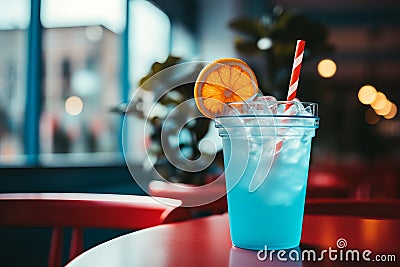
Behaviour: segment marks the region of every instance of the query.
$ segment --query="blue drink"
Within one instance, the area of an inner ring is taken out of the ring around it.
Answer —
[[[235,103],[234,114],[216,117],[216,125],[223,140],[223,147],[230,227],[232,243],[239,248],[260,250],[265,248],[272,249],[286,249],[298,246],[300,242],[310,155],[312,137],[316,134],[314,130],[318,127],[317,104],[295,102],[289,111],[283,111],[288,102],[275,102],[273,108],[260,107],[260,102],[253,106],[251,102],[240,104],[244,106],[238,107]]]

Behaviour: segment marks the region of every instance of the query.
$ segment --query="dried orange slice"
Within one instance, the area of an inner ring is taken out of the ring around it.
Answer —
[[[225,103],[232,102],[238,102],[247,100],[258,92],[258,86],[256,77],[253,71],[246,63],[241,60],[233,58],[223,58],[210,63],[203,68],[196,81],[194,89],[194,96],[198,109],[206,116],[210,118],[214,118],[223,112]]]

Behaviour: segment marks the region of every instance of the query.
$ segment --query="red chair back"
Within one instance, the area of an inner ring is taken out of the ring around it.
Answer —
[[[72,227],[72,233],[69,260],[73,259],[83,251],[83,228],[106,228],[136,230],[158,225],[164,223],[165,219],[168,217],[168,221],[174,221],[174,217],[167,216],[176,208],[165,203],[172,203],[176,206],[181,206],[181,201],[172,199],[154,198],[147,196],[100,194],[34,193],[32,194],[0,194],[0,227],[51,227],[53,229],[48,262],[48,267],[61,266],[62,260],[63,228],[68,227]],[[180,213],[179,221],[189,217],[184,217],[184,213]]]
[[[149,184],[149,191],[152,196],[178,199],[182,201],[182,207],[171,212],[166,219],[168,221],[176,221],[180,218],[186,218],[187,216],[196,217],[204,215],[218,214],[227,212],[227,208],[226,189],[225,184],[214,184],[206,188],[203,188],[187,184],[174,183],[174,184],[168,182],[156,181],[151,181]]]
[[[305,209],[305,214],[333,215],[354,216],[362,217],[367,218],[377,218],[400,219],[400,201],[393,199],[368,199],[364,200],[354,199],[313,199],[311,198],[306,200]]]

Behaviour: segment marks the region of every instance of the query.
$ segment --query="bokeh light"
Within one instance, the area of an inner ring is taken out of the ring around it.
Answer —
[[[261,50],[267,50],[271,48],[272,46],[272,40],[270,38],[266,37],[264,37],[260,38],[257,42],[257,48]]]
[[[375,109],[376,114],[379,115],[384,116],[390,113],[392,105],[392,102],[388,101],[387,102],[386,100],[385,105],[382,109]]]
[[[388,101],[386,97],[382,92],[378,92],[374,100],[371,104],[371,107],[375,109],[375,110],[380,109],[381,109],[385,106],[387,101]]]
[[[86,29],[86,37],[91,41],[95,42],[100,41],[103,35],[103,30],[101,26],[88,26]]]
[[[361,87],[358,93],[358,98],[360,102],[367,105],[373,103],[376,98],[377,92],[377,91],[373,86],[369,85],[365,85]]]
[[[365,112],[365,120],[366,120],[368,124],[376,124],[380,121],[380,117],[370,108]]]
[[[325,59],[320,61],[317,68],[320,75],[324,78],[330,78],[334,76],[336,72],[337,68],[336,64],[333,60],[329,59]]]
[[[79,115],[82,112],[83,108],[83,104],[82,99],[76,96],[70,96],[65,102],[65,109],[67,113],[73,116]]]
[[[398,109],[397,108],[396,104],[392,103],[391,104],[390,112],[388,114],[384,115],[385,120],[386,119],[390,119],[394,118],[397,114]]]

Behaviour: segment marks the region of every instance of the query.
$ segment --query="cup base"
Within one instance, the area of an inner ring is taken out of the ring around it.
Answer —
[[[300,242],[289,243],[287,244],[269,245],[271,246],[265,245],[261,245],[243,244],[237,243],[232,241],[233,246],[243,249],[252,250],[269,250],[267,251],[276,250],[282,250],[295,248],[299,246]]]

